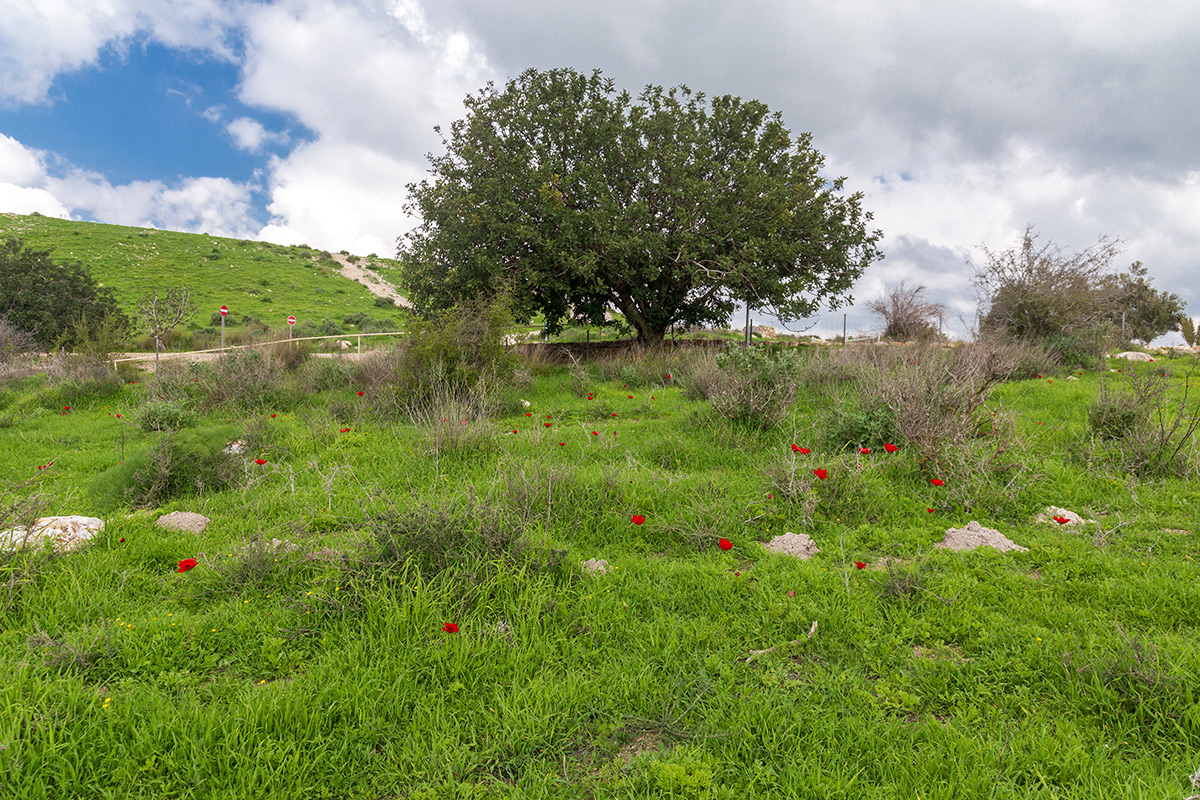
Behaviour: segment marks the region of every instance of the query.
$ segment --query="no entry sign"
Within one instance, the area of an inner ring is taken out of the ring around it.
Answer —
[[[289,315],[287,318],[287,323],[290,325],[295,325],[296,323],[296,318],[293,316]]]
[[[228,315],[228,310],[226,306],[222,305],[219,310],[221,316],[224,317]]]

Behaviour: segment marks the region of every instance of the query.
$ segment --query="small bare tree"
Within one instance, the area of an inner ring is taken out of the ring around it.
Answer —
[[[913,341],[930,339],[937,334],[938,327],[931,321],[940,317],[944,311],[944,305],[924,299],[925,285],[908,287],[903,279],[898,286],[889,288],[883,296],[870,301],[866,305],[871,311],[883,318],[885,326],[883,338],[896,341]]]
[[[176,326],[190,319],[195,312],[191,290],[174,288],[167,289],[160,294],[159,288],[155,287],[137,301],[137,313],[145,322],[149,333],[155,342],[155,370],[157,375],[159,360],[159,354],[162,349],[162,341],[165,335]]]

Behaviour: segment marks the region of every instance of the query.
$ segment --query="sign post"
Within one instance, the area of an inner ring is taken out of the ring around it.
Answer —
[[[287,318],[287,322],[289,326],[289,344],[292,338],[292,328],[296,323],[296,318],[290,314]]]
[[[221,349],[225,350],[225,318],[229,313],[226,306],[222,305],[219,310],[221,318]]]

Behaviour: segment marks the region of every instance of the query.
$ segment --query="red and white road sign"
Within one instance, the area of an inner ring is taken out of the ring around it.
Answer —
[[[287,318],[287,323],[290,325],[295,325],[296,323],[296,318],[293,316],[289,315]]]
[[[229,312],[226,306],[222,305],[219,310],[222,317],[227,316]]]

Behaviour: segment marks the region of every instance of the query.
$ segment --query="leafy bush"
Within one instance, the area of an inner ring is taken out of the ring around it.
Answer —
[[[1102,383],[1100,396],[1090,407],[1088,413],[1089,426],[1094,433],[1102,438],[1111,440],[1120,439],[1128,435],[1137,427],[1140,417],[1137,400],[1128,392],[1120,392],[1116,394],[1109,394]]]
[[[826,433],[827,442],[836,450],[848,445],[878,447],[897,438],[895,414],[882,397],[872,397],[858,402],[848,399],[836,405]]]
[[[145,432],[164,431],[171,431],[194,426],[198,420],[195,412],[185,406],[182,402],[166,399],[150,399],[145,402],[139,411],[138,420],[139,427]]]
[[[384,564],[413,564],[426,579],[445,573],[460,577],[485,573],[492,564],[516,562],[535,553],[521,541],[522,528],[519,519],[501,507],[494,507],[472,499],[461,498],[446,505],[423,505],[402,511],[393,511],[373,519],[375,539],[374,562]],[[562,555],[552,553],[542,566],[556,566]]]
[[[773,357],[762,347],[728,349],[715,357],[713,371],[692,375],[689,383],[700,389],[718,415],[723,418],[768,429],[780,423],[787,415],[795,397],[800,364],[798,355],[791,350]]]
[[[135,508],[154,508],[175,497],[224,489],[234,484],[241,474],[242,465],[238,455],[227,449],[237,430],[228,426],[218,426],[163,433],[148,451],[129,457],[125,463],[109,469],[94,480],[91,487],[92,494],[104,505],[114,507],[124,502]]]

